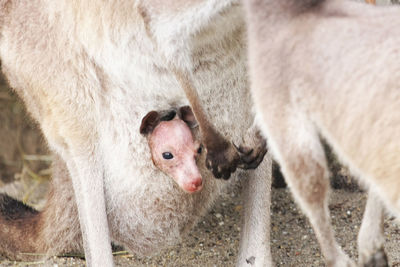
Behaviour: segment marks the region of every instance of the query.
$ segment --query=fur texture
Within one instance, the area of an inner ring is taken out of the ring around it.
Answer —
[[[134,253],[149,254],[179,241],[182,235],[186,234],[211,205],[226,183],[214,180],[208,170],[200,168],[204,183],[201,193],[189,195],[183,192],[165,175],[153,166],[145,138],[139,134],[140,120],[150,110],[162,110],[187,104],[186,97],[171,70],[171,66],[189,73],[208,117],[219,132],[239,144],[244,140],[246,144],[258,145],[255,137],[256,129],[252,124],[251,103],[246,81],[244,31],[241,7],[233,0],[160,1],[106,0],[102,1],[38,0],[33,1],[11,0],[7,9],[0,9],[3,16],[0,37],[0,54],[3,70],[10,84],[22,98],[33,117],[39,122],[50,147],[65,163],[71,180],[54,177],[53,190],[60,193],[50,198],[50,205],[42,212],[57,213],[62,206],[63,214],[48,218],[39,225],[44,236],[35,244],[43,243],[43,246],[15,247],[13,251],[44,250],[51,254],[80,246],[78,213],[88,266],[112,266],[110,240],[123,245]],[[269,236],[269,193],[271,161],[267,158],[257,170],[246,173],[236,172],[240,176],[248,176],[244,189],[246,197],[245,224],[238,264],[245,265],[245,259],[254,256],[256,266],[270,265]],[[0,237],[3,253],[7,253],[8,238]],[[204,159],[199,159],[199,167],[204,166]],[[48,242],[52,242],[53,250],[49,251]],[[56,228],[67,229],[60,232]]]
[[[82,239],[79,224],[77,207],[71,184],[66,166],[60,158],[55,157],[53,164],[53,176],[51,189],[49,193],[47,202],[43,210],[39,212],[27,207],[5,195],[1,195],[0,222],[0,237],[2,241],[0,245],[1,254],[14,259],[34,259],[40,256],[33,256],[32,252],[49,254],[49,256],[57,253],[82,251]],[[11,218],[10,215],[10,210],[13,210]],[[31,253],[30,255],[22,254],[24,253]]]
[[[399,7],[374,7],[364,4],[338,0],[316,1],[298,1],[258,0],[246,0],[246,6],[249,29],[249,55],[253,97],[263,132],[267,137],[273,153],[279,163],[295,197],[312,223],[328,266],[349,266],[354,264],[341,250],[335,240],[330,223],[327,203],[329,187],[326,162],[319,137],[325,138],[339,156],[364,183],[368,185],[371,192],[378,195],[395,214],[400,215],[400,166],[399,162],[400,148],[400,101],[399,78],[400,56],[398,45],[400,40],[399,17],[400,11]],[[367,208],[367,216],[359,240],[363,240],[365,236],[380,235],[380,219],[370,217],[371,206],[377,208],[375,216],[382,216],[381,200],[372,201]],[[364,264],[376,246],[361,244],[369,256],[362,252],[359,263]],[[370,242],[383,243],[376,236]],[[373,221],[375,226],[367,226]],[[373,230],[375,234],[364,232]]]

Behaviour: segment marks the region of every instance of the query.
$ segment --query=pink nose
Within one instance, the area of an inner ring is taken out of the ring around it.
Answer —
[[[192,179],[190,182],[185,184],[184,186],[184,190],[191,193],[199,191],[202,189],[202,178],[200,177],[199,177]]]

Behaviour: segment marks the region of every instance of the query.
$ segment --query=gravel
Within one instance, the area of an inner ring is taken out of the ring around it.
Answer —
[[[114,257],[117,266],[234,266],[238,251],[242,205],[238,190],[234,189],[222,195],[215,206],[204,219],[200,220],[197,226],[180,244],[151,257],[138,257],[126,252],[118,252],[121,254]],[[273,189],[271,213],[271,246],[273,259],[276,266],[324,266],[324,261],[310,224],[294,202],[288,189]],[[361,192],[351,192],[343,190],[334,190],[331,194],[330,208],[332,220],[338,241],[351,258],[357,260],[357,251],[356,240],[366,199],[366,195]],[[400,266],[400,229],[393,218],[387,217],[385,221],[386,251],[389,257],[390,266]],[[24,263],[0,260],[0,266],[84,266],[84,260],[76,257],[53,257],[45,261]]]

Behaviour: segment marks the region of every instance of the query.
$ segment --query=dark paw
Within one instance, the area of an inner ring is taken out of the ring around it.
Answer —
[[[365,267],[388,267],[388,259],[386,254],[383,248],[382,248],[376,252],[364,266]]]
[[[250,265],[254,265],[255,263],[255,258],[256,257],[252,256],[246,259],[246,263]]]
[[[238,147],[235,146],[239,152],[240,158],[239,162],[238,167],[242,169],[253,169],[257,168],[264,158],[264,157],[268,150],[267,148],[265,139],[261,139],[258,141],[260,141],[258,145],[254,148],[250,148],[242,145]]]
[[[211,171],[216,178],[222,178],[226,180],[230,178],[231,173],[235,172],[240,159],[238,152],[234,146],[227,142],[222,142],[219,146],[212,149],[207,149],[206,163],[206,167]]]

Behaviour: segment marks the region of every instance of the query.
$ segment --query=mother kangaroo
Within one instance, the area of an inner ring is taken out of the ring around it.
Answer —
[[[88,266],[113,266],[110,241],[124,245],[134,253],[148,254],[176,242],[189,231],[210,206],[226,183],[211,178],[211,172],[202,166],[207,165],[216,177],[228,178],[237,167],[253,168],[262,160],[266,144],[258,135],[253,123],[245,69],[244,27],[241,7],[238,0],[146,0],[97,1],[83,0],[0,0],[0,55],[3,70],[11,86],[25,102],[28,110],[40,126],[51,149],[57,157],[51,191],[47,205],[42,212],[30,210],[4,196],[0,206],[0,252],[10,257],[21,258],[20,252],[44,252],[50,255],[84,246]],[[160,110],[187,105],[189,101],[192,106],[208,155],[198,162],[205,183],[201,192],[189,195],[183,192],[165,175],[153,166],[146,141],[139,132],[141,118],[150,110]],[[238,265],[246,265],[248,257],[257,265],[262,266],[271,264],[269,245],[270,162],[269,157],[255,170],[235,173],[246,177],[244,192],[245,219],[241,241]],[[231,142],[249,146],[236,149]]]

